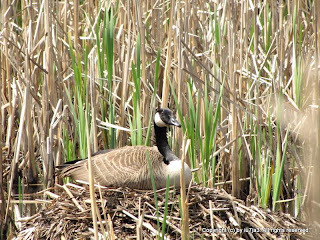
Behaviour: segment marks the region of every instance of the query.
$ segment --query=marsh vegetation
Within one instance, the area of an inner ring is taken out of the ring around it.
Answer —
[[[287,213],[302,220],[319,224],[320,208],[319,174],[320,164],[319,92],[320,2],[311,0],[277,1],[161,1],[152,0],[84,1],[14,1],[2,0],[1,5],[0,45],[1,49],[1,65],[0,160],[0,208],[2,240],[15,231],[15,219],[33,214],[44,207],[49,196],[40,191],[64,182],[55,175],[55,167],[66,161],[87,158],[89,148],[92,153],[102,149],[111,149],[127,145],[154,145],[152,130],[154,112],[157,107],[169,107],[174,110],[182,126],[181,130],[172,129],[169,134],[169,142],[174,152],[194,169],[193,182],[207,188],[222,188],[234,196],[257,206]]]

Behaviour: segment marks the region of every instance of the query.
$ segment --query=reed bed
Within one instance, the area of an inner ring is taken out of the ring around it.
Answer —
[[[156,107],[169,107],[175,110],[183,130],[172,130],[169,134],[170,144],[177,155],[183,158],[194,169],[193,182],[206,187],[223,189],[234,196],[261,207],[283,212],[320,227],[320,193],[319,189],[320,175],[316,173],[320,168],[319,81],[320,2],[310,0],[278,1],[177,1],[134,0],[102,1],[14,1],[2,0],[1,4],[0,33],[1,62],[0,161],[0,216],[1,238],[5,239],[19,228],[16,219],[34,214],[41,209],[24,203],[40,194],[43,201],[51,198],[40,191],[67,182],[55,175],[55,167],[66,161],[87,157],[90,152],[130,145],[153,145],[152,130],[152,117]],[[185,236],[187,231],[186,222],[182,222]],[[159,233],[164,226],[158,223]]]

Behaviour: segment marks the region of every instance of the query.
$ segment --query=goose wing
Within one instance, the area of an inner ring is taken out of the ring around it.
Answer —
[[[157,162],[161,165],[162,158],[163,158],[156,148],[149,147],[143,146],[130,146],[117,149],[112,151],[106,154],[102,155],[98,155],[93,158],[93,167],[95,179],[96,182],[106,186],[112,186],[117,187],[122,186],[134,188],[145,188],[145,186],[143,185],[150,184],[150,178],[148,162],[148,156],[153,166],[157,164],[153,164]],[[88,168],[87,163],[85,168]]]
[[[160,167],[164,158],[159,152],[156,147],[136,146],[129,146],[117,149],[92,156],[93,170],[95,182],[105,186],[116,187],[126,187],[142,189],[146,189],[151,188],[149,165],[148,164],[148,156],[153,167],[154,168]],[[88,181],[88,159],[76,161],[71,164],[66,164],[62,166],[61,176],[64,177],[69,176],[75,180]]]

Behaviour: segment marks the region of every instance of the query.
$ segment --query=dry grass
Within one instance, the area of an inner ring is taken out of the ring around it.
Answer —
[[[193,239],[207,239],[211,236],[210,229],[220,229],[215,234],[215,239],[237,239],[241,237],[245,239],[298,239],[308,239],[306,232],[311,231],[306,225],[287,214],[280,213],[276,214],[253,206],[247,208],[244,202],[231,197],[223,190],[210,189],[194,186],[188,191],[189,198],[190,217],[189,232]],[[169,196],[169,215],[164,219],[165,205],[165,191],[158,191],[158,201],[161,223],[166,219],[166,227],[164,237],[157,231],[157,214],[154,205],[155,200],[152,192],[136,191],[128,189],[101,189],[95,193],[99,210],[104,212],[105,218],[98,222],[101,229],[109,224],[106,216],[110,216],[112,220],[113,230],[118,239],[126,239],[135,238],[138,220],[139,210],[143,208],[142,239],[155,239],[155,236],[160,235],[162,239],[180,239],[183,232],[180,228],[181,217],[180,213],[179,202],[175,195],[180,193],[170,189]],[[52,200],[48,207],[30,218],[21,219],[22,229],[16,240],[47,239],[74,239],[93,238],[93,226],[90,211],[91,202],[88,187],[83,187],[71,184],[64,187],[61,192],[55,188],[55,192],[59,194],[59,198]],[[103,239],[103,232],[99,230],[98,234],[99,239]],[[112,237],[109,231],[107,238]],[[298,232],[288,232],[292,229]],[[253,231],[260,228],[260,232]],[[240,233],[241,228],[244,232]]]
[[[191,141],[187,151],[186,162],[199,171],[194,172],[194,181],[209,187],[219,186],[238,197],[255,199],[254,204],[280,210],[320,225],[320,194],[318,190],[320,162],[319,93],[319,71],[320,1],[297,0],[293,1],[170,1],[140,0],[98,1],[14,1],[2,0],[1,4],[0,35],[1,60],[0,79],[1,90],[0,135],[0,201],[1,231],[13,232],[14,220],[19,213],[22,217],[35,212],[21,203],[14,214],[15,204],[9,201],[26,199],[29,195],[27,185],[38,184],[37,191],[63,183],[54,174],[54,166],[73,159],[87,157],[87,136],[85,132],[85,114],[88,119],[91,151],[132,144],[135,137],[141,142],[149,142],[150,119],[156,106],[168,106],[178,112],[184,130],[171,132],[171,143],[178,156],[182,156],[183,142]],[[159,69],[157,73],[157,55],[160,48]],[[130,128],[138,131],[123,131],[119,127]],[[219,113],[215,125],[213,113]],[[136,78],[141,92],[136,93],[137,87]]]

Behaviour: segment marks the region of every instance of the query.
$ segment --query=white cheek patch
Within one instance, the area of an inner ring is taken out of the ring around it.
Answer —
[[[162,120],[159,113],[157,112],[155,115],[154,121],[157,126],[160,127],[167,127],[167,124],[164,122]]]

